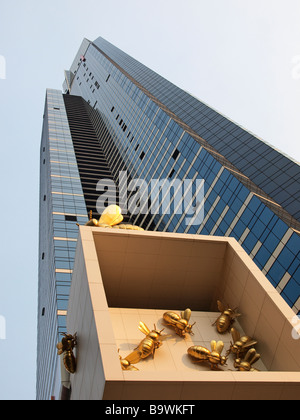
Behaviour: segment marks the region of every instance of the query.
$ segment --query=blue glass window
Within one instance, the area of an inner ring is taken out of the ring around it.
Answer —
[[[286,271],[278,261],[275,261],[270,269],[267,274],[268,274],[268,278],[270,279],[274,287],[276,287],[284,275]]]
[[[263,246],[261,246],[261,247],[254,258],[254,260],[261,269],[263,268],[269,259],[271,255],[271,253]]]
[[[264,245],[269,252],[273,253],[273,252],[277,246],[279,242],[278,238],[271,232],[269,234],[264,242]],[[263,240],[263,238],[260,239]]]
[[[282,292],[282,295],[284,298],[290,305],[291,306],[295,303],[296,297],[298,297],[300,294],[300,286],[292,277]]]
[[[250,253],[253,249],[257,242],[257,238],[253,234],[252,232],[249,232],[242,245]]]

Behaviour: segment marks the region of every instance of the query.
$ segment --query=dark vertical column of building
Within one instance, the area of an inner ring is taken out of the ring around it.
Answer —
[[[102,150],[110,150],[110,152],[105,154],[106,159],[111,170],[112,175],[117,182],[117,192],[119,192],[119,183],[120,181],[119,176],[121,171],[126,172],[128,186],[132,180],[130,173],[118,148],[115,143],[111,134],[112,128],[111,126],[109,130],[99,110],[91,106],[86,101],[85,104],[90,120],[93,125],[96,134],[101,145]],[[145,228],[148,226],[148,230],[156,230],[156,226],[155,223],[151,222],[152,216],[151,214],[143,215],[145,214],[133,215],[128,212],[127,214],[123,211],[124,222],[127,223],[136,225]],[[126,201],[126,208],[132,196],[136,193],[136,189],[126,191],[126,197],[121,197],[118,193],[119,204],[123,210],[124,199]],[[150,199],[148,207],[149,209],[151,205]]]
[[[116,204],[122,205],[120,202],[118,180],[119,174],[115,168],[126,171],[126,166],[123,161],[122,157],[117,148],[115,147],[108,130],[100,114],[89,105],[82,97],[65,94],[64,99],[69,125],[81,180],[82,187],[88,213],[92,211],[95,216],[97,213],[97,200],[101,193],[97,191],[97,182],[104,178],[114,181],[116,189]],[[106,155],[103,149],[103,143],[109,142],[113,147],[109,156]],[[130,216],[123,211],[124,223],[131,223]],[[151,226],[152,230],[156,226]],[[107,191],[104,195],[108,196]]]
[[[71,134],[82,185],[86,206],[88,212],[92,211],[94,215],[98,214],[96,206],[99,195],[96,188],[99,180],[104,178],[114,180],[108,163],[95,132],[94,128],[87,113],[84,99],[78,96],[68,95],[64,95],[64,100]]]

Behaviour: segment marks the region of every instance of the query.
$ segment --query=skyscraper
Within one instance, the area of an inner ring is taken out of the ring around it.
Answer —
[[[85,38],[69,70],[65,71],[63,91],[47,90],[41,148],[39,287],[37,398],[49,399],[58,385],[59,369],[55,346],[61,332],[65,332],[65,320],[76,245],[77,225],[86,223],[90,210],[96,216],[103,202],[100,197],[117,201],[125,211],[126,221],[153,230],[235,237],[272,284],[297,314],[300,310],[300,237],[300,169],[298,164],[194,97],[171,83],[103,39],[99,38],[92,42]],[[108,189],[109,185],[116,185],[116,190]],[[141,194],[135,195],[138,186]]]

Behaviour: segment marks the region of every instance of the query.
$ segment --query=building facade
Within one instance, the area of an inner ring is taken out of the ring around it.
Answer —
[[[57,372],[58,359],[56,349],[58,335],[66,330],[66,313],[77,240],[78,228],[75,223],[84,224],[88,219],[71,135],[63,99],[61,92],[53,90],[47,90],[40,154],[40,218],[39,241],[39,272],[38,305],[37,384],[37,399],[50,399],[53,394],[53,386]]]
[[[60,333],[65,331],[65,320],[78,231],[76,223],[84,225],[91,210],[97,216],[105,198],[107,203],[118,202],[125,214],[125,220],[151,230],[234,237],[262,271],[296,314],[300,312],[300,187],[300,169],[298,164],[186,92],[177,87],[103,39],[99,38],[93,42],[84,39],[69,71],[65,71],[63,91],[47,90],[41,148],[40,255],[37,395],[39,399],[49,399],[55,392],[59,371],[55,347]]]

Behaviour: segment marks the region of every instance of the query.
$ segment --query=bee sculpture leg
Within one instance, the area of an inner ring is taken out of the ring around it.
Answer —
[[[231,353],[231,348],[229,348],[226,352],[225,356],[228,357]]]
[[[178,328],[177,327],[177,331],[176,331],[179,336],[181,337],[185,337],[185,335],[184,331]]]
[[[193,361],[192,359],[192,363],[196,364],[205,362],[206,360],[205,359],[199,360],[194,359]]]
[[[211,363],[210,367],[212,371],[213,370],[218,371],[221,369],[218,367],[218,365]]]
[[[176,327],[173,329],[175,329],[175,333],[180,336],[181,336],[181,334],[180,330]]]
[[[152,353],[152,357],[154,360],[155,350],[160,347],[160,345],[158,345],[160,343],[157,343],[157,347],[156,345],[154,348]]]

